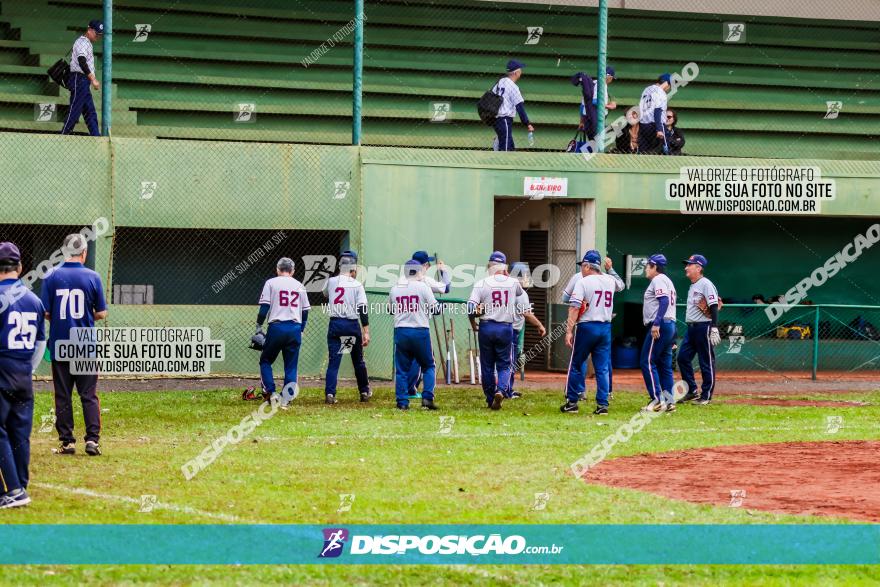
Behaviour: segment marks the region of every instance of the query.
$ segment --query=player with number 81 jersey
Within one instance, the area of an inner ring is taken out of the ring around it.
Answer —
[[[476,282],[468,301],[467,310],[473,325],[478,315],[480,320],[478,334],[482,386],[488,407],[494,410],[500,409],[504,398],[509,395],[509,391],[512,363],[511,352],[513,336],[513,323],[517,315],[522,313],[528,308],[517,308],[517,300],[524,292],[518,280],[508,274],[506,257],[501,251],[494,251],[489,259],[487,277]]]

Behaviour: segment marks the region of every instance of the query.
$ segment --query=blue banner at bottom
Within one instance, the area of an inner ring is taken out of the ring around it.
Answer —
[[[880,525],[431,525],[352,525],[339,526],[299,525],[0,525],[0,564],[580,564],[880,564]]]

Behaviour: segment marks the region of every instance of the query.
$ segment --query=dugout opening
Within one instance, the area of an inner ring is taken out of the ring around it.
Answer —
[[[554,326],[565,322],[567,309],[561,302],[562,292],[567,281],[577,269],[576,265],[584,248],[595,246],[595,204],[594,200],[558,198],[530,199],[526,197],[497,196],[495,200],[493,246],[507,255],[508,263],[526,262],[535,276],[535,285],[527,290],[536,316],[552,334]],[[542,344],[536,329],[528,325],[525,329],[523,349],[535,349],[526,365],[530,370],[567,370],[569,353],[564,344],[564,337],[555,337],[549,345]]]
[[[141,227],[116,227],[112,258],[112,279],[114,290],[114,303],[218,305],[256,305],[265,280],[275,275],[275,266],[279,257],[291,257],[295,263],[294,277],[304,283],[324,277],[335,268],[335,259],[341,251],[348,247],[349,233],[344,230],[242,229],[192,229]],[[309,292],[310,303],[319,304],[322,300],[321,291]]]
[[[41,262],[49,260],[53,252],[61,248],[64,239],[67,235],[81,231],[86,225],[55,225],[33,224],[0,224],[0,242],[12,242],[19,248],[21,255],[22,275],[32,270]],[[90,242],[87,251],[86,266],[95,270],[95,242]],[[32,291],[39,296],[42,280],[37,280]]]

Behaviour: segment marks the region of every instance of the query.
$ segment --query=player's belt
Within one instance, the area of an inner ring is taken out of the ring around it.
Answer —
[[[675,322],[675,319],[664,318],[662,321],[665,322]],[[644,325],[647,326],[652,324],[652,322],[645,322]]]
[[[709,320],[704,320],[702,321],[693,321],[687,322],[688,327],[689,326],[693,325],[706,324],[712,322]]]

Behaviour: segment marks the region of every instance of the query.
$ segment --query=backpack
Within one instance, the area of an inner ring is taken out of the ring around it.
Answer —
[[[503,97],[494,93],[491,89],[484,93],[477,104],[477,109],[480,120],[485,124],[490,126],[494,124],[503,101]]]

